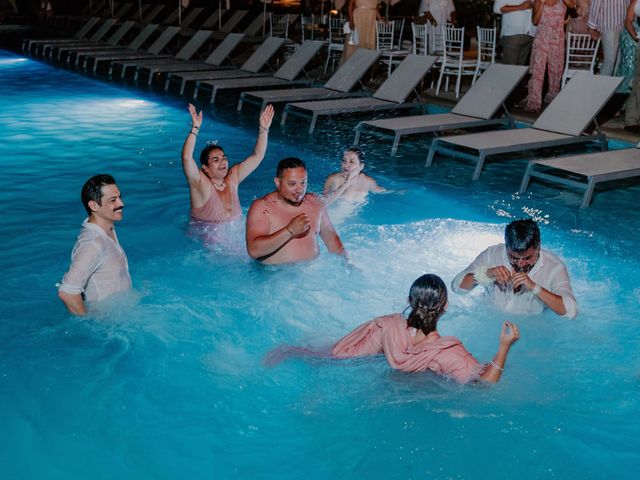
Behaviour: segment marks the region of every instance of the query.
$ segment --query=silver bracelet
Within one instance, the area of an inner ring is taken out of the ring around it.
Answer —
[[[505,371],[504,370],[504,368],[498,366],[494,361],[490,361],[490,365],[492,366],[501,372]]]
[[[268,134],[269,132],[269,128],[264,127],[260,125],[259,128],[259,133],[262,132],[263,132]]]

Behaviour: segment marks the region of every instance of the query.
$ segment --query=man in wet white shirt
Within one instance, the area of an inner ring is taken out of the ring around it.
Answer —
[[[505,243],[492,246],[483,251],[469,266],[455,277],[451,285],[453,290],[458,293],[467,293],[478,285],[484,286],[498,307],[511,313],[532,314],[541,313],[546,306],[559,315],[573,319],[577,314],[577,306],[566,267],[558,257],[546,250],[540,248],[540,232],[536,221],[526,219],[513,221],[505,228]]]
[[[76,315],[86,315],[86,302],[101,301],[115,293],[131,289],[131,282],[126,254],[120,245],[114,227],[114,222],[122,220],[124,204],[119,190],[112,175],[101,174],[90,178],[82,187],[81,200],[89,216],[83,223],[71,256],[73,261],[58,287],[58,295],[70,312]]]

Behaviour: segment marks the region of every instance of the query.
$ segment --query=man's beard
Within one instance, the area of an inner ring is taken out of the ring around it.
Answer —
[[[528,273],[531,271],[535,264],[531,265],[526,265],[521,267],[517,265],[512,265],[515,273]],[[513,293],[517,295],[525,292],[525,288],[524,285],[519,285],[519,286],[513,289]]]

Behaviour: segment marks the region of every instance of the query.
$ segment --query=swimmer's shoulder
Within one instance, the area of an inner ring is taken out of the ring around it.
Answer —
[[[305,203],[310,206],[314,207],[323,208],[325,207],[325,204],[322,198],[316,194],[312,193],[307,193],[305,196]]]

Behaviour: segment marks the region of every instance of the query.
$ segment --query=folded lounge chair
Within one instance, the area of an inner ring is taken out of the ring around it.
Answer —
[[[252,92],[242,92],[240,98],[237,109],[241,111],[244,103],[257,104],[262,111],[267,104],[315,100],[321,100],[333,98],[343,98],[362,94],[350,92],[362,77],[380,57],[381,51],[359,48],[351,56],[334,74],[325,84],[324,86],[292,89],[282,89]]]
[[[155,75],[176,72],[186,72],[207,70],[213,67],[223,68],[222,65],[227,59],[231,53],[240,43],[244,36],[242,33],[230,33],[226,37],[212,52],[204,61],[167,60],[167,62],[159,64],[157,63],[145,62],[139,65],[136,74],[136,81],[142,75],[146,74],[148,79],[147,84],[151,85]],[[233,68],[229,66],[225,68]]]
[[[553,183],[557,183],[584,190],[581,206],[583,208],[588,206],[597,183],[630,178],[640,176],[640,143],[634,148],[579,155],[575,155],[545,160],[533,160],[529,163],[520,187],[520,193],[524,193],[528,187],[531,177],[539,178]]]
[[[238,90],[254,88],[257,89],[274,86],[284,86],[288,85],[293,86],[301,84],[309,84],[309,80],[295,80],[304,69],[316,56],[318,52],[325,44],[319,41],[306,40],[295,52],[272,76],[264,76],[257,78],[230,78],[214,80],[197,81],[194,93],[194,98],[196,98],[199,92],[203,87],[211,89],[210,103],[214,103],[218,92],[221,90]]]
[[[79,45],[98,42],[102,40],[108,31],[117,21],[117,19],[106,19],[102,24],[88,39],[72,40],[62,40],[54,42],[49,42],[41,45],[41,49],[40,53],[43,58],[52,57],[54,56],[54,50],[63,46]]]
[[[108,74],[111,75],[114,61],[123,60],[130,60],[148,58],[172,58],[171,55],[160,54],[179,32],[180,28],[175,26],[168,26],[146,51],[128,51],[101,53],[85,57],[84,67],[87,68],[89,64],[93,61],[93,72],[96,73],[99,67],[100,63],[109,62],[110,64]]]
[[[74,35],[73,38],[61,39],[63,38],[47,39],[24,39],[22,46],[22,50],[26,53],[31,53],[35,54],[38,47],[42,47],[46,44],[51,43],[57,43],[72,42],[80,40],[86,37],[91,29],[100,21],[100,17],[90,17]],[[31,51],[33,47],[34,52]]]
[[[595,117],[611,97],[623,78],[578,73],[574,77],[547,107],[531,127],[526,128],[492,131],[438,138],[432,142],[426,163],[429,168],[436,152],[446,153],[450,155],[476,161],[476,167],[473,174],[473,180],[478,180],[487,156],[505,153],[533,150],[551,147],[597,142],[602,150],[607,150],[606,138],[595,121]],[[596,134],[585,134],[585,130],[593,121]],[[477,152],[477,154],[468,153],[468,149]]]
[[[131,68],[136,68],[135,80],[139,71],[139,67],[152,65],[166,63],[168,58],[172,60],[189,60],[196,52],[211,36],[211,31],[207,30],[200,30],[194,34],[191,38],[180,50],[174,57],[165,56],[152,58],[125,60],[119,60],[112,62],[112,68],[120,68],[121,74],[121,78],[124,79],[127,71]]]
[[[281,48],[285,41],[283,38],[271,37],[266,39],[246,61],[239,69],[221,69],[212,67],[205,71],[170,73],[167,77],[165,84],[165,90],[168,91],[172,83],[180,82],[180,87],[179,92],[182,96],[188,82],[192,81],[209,80],[223,78],[255,77],[268,76],[269,74],[260,72],[277,51]]]
[[[135,23],[134,21],[125,21],[118,28],[108,39],[103,42],[88,42],[84,44],[74,44],[61,46],[57,48],[57,54],[56,58],[58,62],[70,64],[72,60],[79,51],[114,47],[118,45],[125,35],[129,33],[133,27]]]
[[[407,55],[389,77],[374,93],[371,97],[361,97],[311,102],[290,103],[286,105],[282,116],[281,125],[284,126],[289,115],[311,119],[308,133],[313,133],[319,117],[338,114],[410,108],[416,108],[417,104],[405,102],[407,98],[426,74],[430,70],[437,60],[436,56]]]
[[[504,102],[521,81],[528,71],[529,67],[494,63],[484,72],[463,97],[449,113],[422,115],[363,121],[357,125],[354,141],[354,145],[358,145],[362,133],[387,138],[393,138],[391,156],[396,154],[401,137],[409,135],[440,132],[457,129],[482,127],[493,125],[508,125],[512,128],[516,127],[509,115],[498,117],[496,116],[502,106],[505,112]]]

